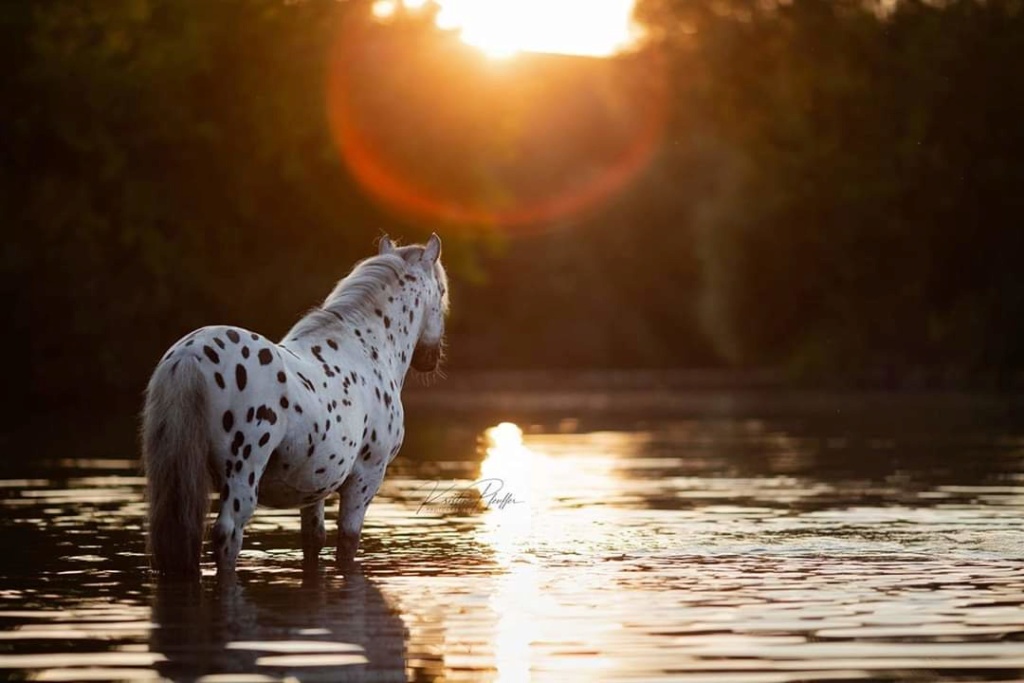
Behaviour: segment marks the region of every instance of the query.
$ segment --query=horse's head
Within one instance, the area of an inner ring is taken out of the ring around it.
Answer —
[[[424,314],[419,322],[419,332],[411,361],[412,366],[416,371],[427,372],[435,370],[442,356],[445,320],[448,310],[448,284],[446,274],[441,262],[441,239],[433,233],[425,245],[414,245],[398,248],[385,236],[380,240],[379,254],[397,254],[404,259],[411,274],[424,284],[424,293],[425,299],[422,303]]]

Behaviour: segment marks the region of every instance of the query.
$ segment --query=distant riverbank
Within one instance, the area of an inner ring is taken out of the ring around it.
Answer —
[[[889,402],[906,406],[908,401],[926,412],[936,409],[991,410],[999,412],[1024,408],[1024,390],[1004,391],[938,382],[904,382],[895,386],[885,382],[864,382],[856,386],[829,385],[795,382],[779,371],[682,370],[678,371],[577,371],[467,372],[453,371],[449,377],[424,380],[410,379],[404,393],[405,404],[415,409],[439,409],[471,412],[490,411],[514,414],[557,411],[569,413],[598,412],[699,415],[744,413],[755,407],[757,413],[826,412],[857,412],[869,406],[874,410]]]

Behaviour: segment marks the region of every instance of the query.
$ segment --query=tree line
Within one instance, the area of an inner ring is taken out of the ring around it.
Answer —
[[[1024,204],[1024,3],[1014,0],[867,3],[850,0],[793,0],[780,4],[686,0],[645,0],[637,8],[663,79],[664,111],[655,145],[628,181],[579,212],[543,217],[525,231],[477,216],[471,226],[444,214],[411,216],[379,202],[341,156],[323,100],[339,25],[368,10],[365,2],[252,0],[189,4],[169,0],[43,0],[0,8],[1,48],[8,74],[0,194],[5,233],[0,282],[8,306],[3,348],[24,405],[102,395],[135,396],[164,347],[202,323],[229,322],[280,334],[386,232],[413,241],[441,231],[453,276],[450,369],[556,368],[781,367],[800,377],[842,378],[876,372],[896,376],[922,368],[964,379],[985,371],[1008,377],[1024,368],[1024,281],[1018,276]],[[483,206],[574,184],[614,155],[612,113],[586,128],[573,117],[522,111],[509,104],[528,87],[490,94],[507,116],[491,125],[486,118],[460,120],[472,143],[456,153],[427,144],[390,151],[421,178],[442,180]],[[402,46],[443,39],[415,20],[410,26],[368,28],[399,47],[372,65],[357,97],[386,112],[393,129],[413,143],[425,115],[401,95],[412,79],[395,77]],[[636,93],[609,99],[601,89],[625,81],[594,79],[576,87],[573,97],[609,113],[643,100]],[[437,110],[453,110],[452,78],[437,79]],[[558,137],[576,126],[589,136],[571,153],[557,146]],[[426,63],[410,51],[404,62]]]

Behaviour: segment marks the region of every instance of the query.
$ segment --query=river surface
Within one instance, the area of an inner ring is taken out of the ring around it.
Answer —
[[[130,414],[101,420],[41,418],[6,435],[0,456],[0,678],[55,681],[166,679],[216,681],[726,681],[763,683],[793,681],[1004,681],[1024,678],[1024,421],[1001,399],[764,395],[749,401],[714,392],[678,402],[604,398],[598,405],[523,395],[505,406],[467,399],[450,411],[411,405],[407,442],[368,514],[358,569],[339,571],[328,547],[317,570],[302,569],[298,512],[262,509],[249,525],[236,584],[219,585],[208,566],[202,585],[156,585],[148,574],[142,526],[144,501]]]

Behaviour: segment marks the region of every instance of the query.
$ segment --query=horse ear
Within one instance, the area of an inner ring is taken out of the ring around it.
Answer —
[[[395,247],[392,241],[386,236],[382,236],[379,242],[379,250],[378,254],[381,255],[391,254],[395,252]]]
[[[432,263],[437,261],[441,253],[441,241],[436,233],[432,233],[425,247],[423,254],[423,259]]]

